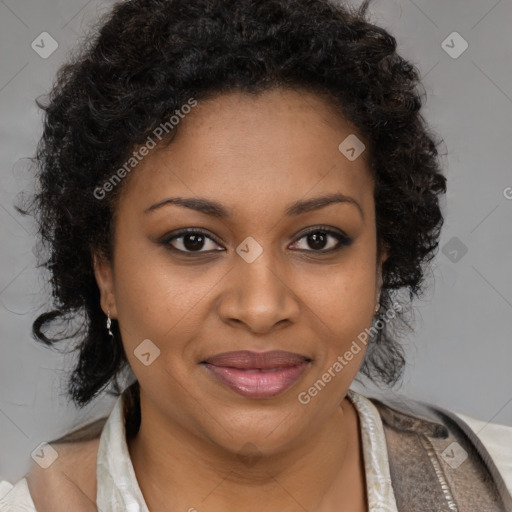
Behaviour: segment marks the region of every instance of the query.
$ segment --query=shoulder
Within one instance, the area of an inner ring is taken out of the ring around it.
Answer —
[[[57,458],[49,467],[44,468],[33,462],[26,476],[14,484],[4,480],[0,482],[0,512],[68,512],[72,510],[78,512],[86,512],[96,510],[96,461],[100,438],[83,441],[64,443],[50,443],[51,447],[57,452]]]
[[[443,458],[441,451],[446,449],[446,444],[443,439],[459,440],[471,446],[477,456],[477,460],[481,461],[497,483],[500,494],[512,509],[511,497],[512,493],[512,427],[487,422],[431,404],[396,394],[391,397],[371,397],[372,402],[377,406],[385,428],[393,428],[400,432],[414,432],[429,436],[432,446],[439,451],[438,455]],[[441,440],[436,444],[435,439]],[[499,483],[500,477],[503,482]]]
[[[104,416],[47,444],[56,452],[56,458],[48,467],[44,468],[37,463],[33,462],[26,476],[14,484],[4,480],[0,480],[0,512],[68,512],[72,510],[76,512],[96,512],[97,478],[96,474],[97,458],[101,435],[108,416]]]
[[[99,437],[97,438],[80,441],[61,443],[50,443],[51,447],[58,453],[57,458],[49,467],[43,468],[34,462],[31,467],[26,477],[27,485],[37,512],[56,512],[73,510],[79,512],[96,510],[96,464],[99,445]]]
[[[0,512],[10,512],[14,511],[19,512],[38,512],[35,507],[28,488],[26,478],[23,478],[14,484],[4,480],[0,481]]]
[[[512,427],[483,421],[461,413],[454,412],[461,420],[465,422],[478,437],[489,453],[505,482],[510,493],[512,494]]]

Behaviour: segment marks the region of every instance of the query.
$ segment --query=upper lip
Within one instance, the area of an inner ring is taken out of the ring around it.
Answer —
[[[306,356],[296,353],[278,350],[263,352],[254,352],[246,350],[241,351],[234,351],[217,354],[207,358],[201,363],[208,363],[217,366],[230,367],[244,369],[270,369],[293,366],[312,360]]]

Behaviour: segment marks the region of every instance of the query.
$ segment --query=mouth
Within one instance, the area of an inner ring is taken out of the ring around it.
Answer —
[[[282,393],[293,385],[301,376],[311,363],[311,358],[300,354],[276,350],[267,352],[259,353],[248,351],[227,352],[210,357],[200,363],[206,368],[211,376],[237,393],[247,397],[256,398],[269,398]]]

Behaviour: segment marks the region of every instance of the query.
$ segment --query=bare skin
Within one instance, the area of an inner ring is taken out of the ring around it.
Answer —
[[[168,147],[154,149],[125,180],[117,210],[113,261],[95,255],[95,271],[103,310],[118,320],[127,357],[141,387],[141,429],[128,446],[139,485],[151,512],[189,510],[214,512],[230,510],[308,512],[367,511],[365,483],[357,414],[346,394],[363,360],[365,347],[306,405],[297,396],[317,382],[370,324],[380,293],[382,256],[377,251],[373,185],[365,154],[350,162],[337,148],[340,143],[356,130],[319,97],[307,92],[273,90],[254,97],[241,93],[226,94],[200,103],[179,124],[177,135]],[[291,388],[269,399],[245,398],[212,377],[199,362],[215,353],[245,349],[259,352],[278,349],[307,355],[313,362]],[[206,198],[222,204],[232,214],[222,219],[173,204],[146,211],[164,199],[175,197]],[[291,216],[286,215],[286,208],[293,203],[339,192],[352,199]],[[354,241],[335,250],[338,240],[329,233],[324,249],[312,248],[305,231],[325,232],[325,228],[348,235]],[[205,232],[204,246],[191,252],[184,243],[187,235],[162,242],[182,228],[198,228]],[[133,353],[146,338],[159,348],[161,354],[147,367]],[[235,250],[249,236],[263,249],[261,255],[249,264]]]

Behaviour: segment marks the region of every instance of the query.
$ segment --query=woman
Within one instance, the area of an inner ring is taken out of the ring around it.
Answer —
[[[210,1],[133,0],[117,4],[83,52],[61,70],[46,109],[45,129],[37,154],[40,188],[34,202],[42,238],[49,246],[55,309],[40,316],[33,325],[36,337],[49,345],[57,341],[44,329],[83,317],[83,324],[71,336],[79,338],[79,360],[68,387],[75,404],[83,407],[110,383],[120,393],[111,415],[40,449],[40,461],[14,486],[4,481],[2,510],[203,511],[237,510],[326,511],[512,510],[510,428],[490,424],[477,436],[478,422],[421,403],[370,399],[349,388],[359,374],[390,385],[399,380],[405,362],[396,334],[405,323],[406,302],[398,294],[405,289],[411,299],[421,292],[425,267],[436,252],[442,221],[438,198],[447,188],[437,158],[437,143],[421,117],[418,71],[396,53],[396,41],[388,32],[364,20],[368,1],[357,11],[322,0]],[[127,388],[117,381],[126,369],[133,380]]]

